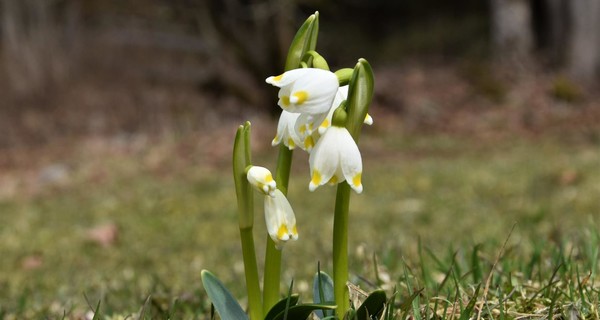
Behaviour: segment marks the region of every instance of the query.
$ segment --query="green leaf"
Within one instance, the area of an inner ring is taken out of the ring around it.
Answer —
[[[306,52],[313,50],[315,50],[317,42],[319,27],[319,15],[316,11],[315,14],[311,15],[298,30],[290,46],[286,60],[285,67],[285,71],[295,69],[299,67],[300,63]]]
[[[316,304],[327,303],[335,303],[334,293],[333,280],[327,273],[319,271],[314,277],[313,286],[313,300]],[[333,312],[328,311],[316,310],[315,313],[320,319],[334,315]]]
[[[297,305],[290,307],[287,311],[287,320],[300,320],[307,319],[313,311],[325,309],[329,310],[333,310],[337,307],[333,305],[323,304],[300,304],[302,305]],[[281,312],[272,319],[274,320],[284,320],[285,312]]]
[[[285,310],[288,305],[288,299],[289,301],[289,307],[291,307],[297,305],[299,300],[299,296],[298,294],[294,294],[281,300],[276,303],[269,311],[265,317],[265,320],[271,320],[275,319],[276,316],[283,312],[285,312]]]
[[[347,103],[348,120],[346,124],[346,127],[356,142],[358,140],[362,126],[367,113],[372,99],[374,87],[374,77],[372,69],[370,65],[366,60],[361,58],[356,65],[349,84],[349,89]]]
[[[100,318],[100,312],[101,300],[99,300],[97,305],[93,313],[94,313],[92,320],[99,320]]]
[[[479,244],[473,248],[473,251],[471,257],[471,265],[473,280],[474,283],[478,283],[482,281],[483,277],[483,272],[481,266],[478,252],[479,252],[481,245]]]
[[[471,318],[476,303],[478,298],[478,294],[481,286],[481,284],[479,284],[476,289],[473,296],[469,302],[466,307],[461,313],[459,320],[467,320]]]
[[[225,320],[243,320],[248,318],[244,311],[232,295],[225,287],[213,274],[206,270],[202,270],[201,275],[202,282],[209,298],[222,319]]]
[[[380,315],[384,309],[387,299],[385,292],[382,290],[377,290],[370,293],[369,295],[357,310],[357,315],[358,319],[378,319]]]
[[[423,287],[422,289],[414,291],[409,297],[400,304],[400,310],[405,313],[408,312],[413,305],[413,303],[415,300],[421,293],[424,289]]]

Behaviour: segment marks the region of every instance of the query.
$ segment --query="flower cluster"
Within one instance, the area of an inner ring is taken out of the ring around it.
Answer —
[[[290,149],[298,147],[310,153],[309,161],[311,178],[308,190],[313,191],[320,186],[327,183],[333,185],[346,181],[357,193],[361,193],[363,189],[361,180],[362,174],[362,162],[360,152],[354,140],[346,128],[343,120],[335,121],[334,116],[335,111],[342,108],[348,95],[348,86],[339,86],[338,78],[335,73],[325,70],[314,68],[301,68],[288,71],[278,76],[271,76],[266,79],[267,83],[280,88],[278,95],[279,99],[278,104],[283,110],[280,117],[276,135],[272,142],[272,146],[283,144]],[[367,114],[364,124],[372,124],[372,118]]]

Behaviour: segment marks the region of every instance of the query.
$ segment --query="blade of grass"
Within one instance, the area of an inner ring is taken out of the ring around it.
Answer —
[[[487,303],[487,297],[492,278],[495,270],[496,266],[500,260],[503,255],[508,242],[516,226],[516,223],[514,223],[510,230],[508,235],[505,240],[496,258],[496,259],[491,268],[486,281],[483,293],[483,298],[480,306],[478,311],[476,319],[479,320],[481,319],[481,312],[483,304]]]

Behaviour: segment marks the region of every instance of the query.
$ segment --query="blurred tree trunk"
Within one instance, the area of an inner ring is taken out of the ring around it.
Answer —
[[[494,47],[494,55],[501,61],[512,63],[523,63],[529,60],[533,44],[533,37],[531,16],[531,6],[529,0],[491,0],[492,36],[492,40]]]
[[[281,73],[289,43],[293,36],[293,16],[295,9],[295,0],[281,0],[253,1],[249,4],[239,0],[225,0],[200,1],[197,20],[200,35],[207,45],[210,70],[212,80],[223,86],[252,105],[268,109],[274,106],[267,102],[272,100],[264,84],[264,79],[270,75]]]
[[[2,63],[9,80],[10,88],[18,94],[27,95],[43,90],[46,85],[57,82],[65,76],[67,68],[67,60],[65,56],[64,48],[60,40],[60,30],[53,9],[54,1],[22,0],[1,0],[0,4],[1,14],[1,33]]]
[[[600,64],[600,0],[570,0],[571,33],[568,56],[568,66],[569,70],[573,75],[581,80],[587,81],[591,80],[597,75]]]
[[[542,28],[540,35],[546,38],[542,40],[546,45],[550,59],[553,63],[560,64],[564,64],[566,55],[565,49],[565,45],[568,41],[568,4],[570,0],[544,0],[542,3],[545,8],[545,24],[540,27]]]

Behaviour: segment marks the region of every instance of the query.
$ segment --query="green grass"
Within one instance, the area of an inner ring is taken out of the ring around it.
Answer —
[[[351,279],[367,291],[381,285],[390,295],[395,287],[395,319],[403,319],[409,314],[418,319],[476,319],[480,309],[482,319],[544,318],[550,315],[571,318],[598,319],[599,300],[598,267],[600,204],[600,150],[598,145],[561,143],[549,138],[536,141],[506,141],[490,145],[470,139],[442,136],[409,138],[367,136],[360,141],[365,166],[363,195],[352,195],[350,230]],[[218,165],[208,165],[200,152],[191,151],[191,161],[183,163],[175,156],[166,158],[158,168],[141,160],[155,149],[147,149],[135,154],[122,154],[95,160],[82,154],[71,161],[73,176],[69,185],[49,188],[40,194],[0,200],[0,319],[77,318],[98,306],[103,317],[143,314],[148,318],[210,318],[210,305],[200,283],[200,270],[209,268],[244,302],[243,275],[232,178],[228,158]],[[284,283],[294,282],[304,301],[311,300],[308,288],[319,261],[323,270],[331,272],[331,235],[334,189],[325,187],[309,193],[306,155],[296,154],[288,198],[296,210],[300,240],[286,246],[284,254]],[[111,221],[119,226],[119,239],[113,246],[104,248],[86,239],[86,230]],[[265,234],[260,201],[257,201],[256,241],[262,261]],[[254,157],[256,163],[273,168],[275,149],[267,149]],[[26,268],[22,266],[30,256],[41,260],[40,266]]]

